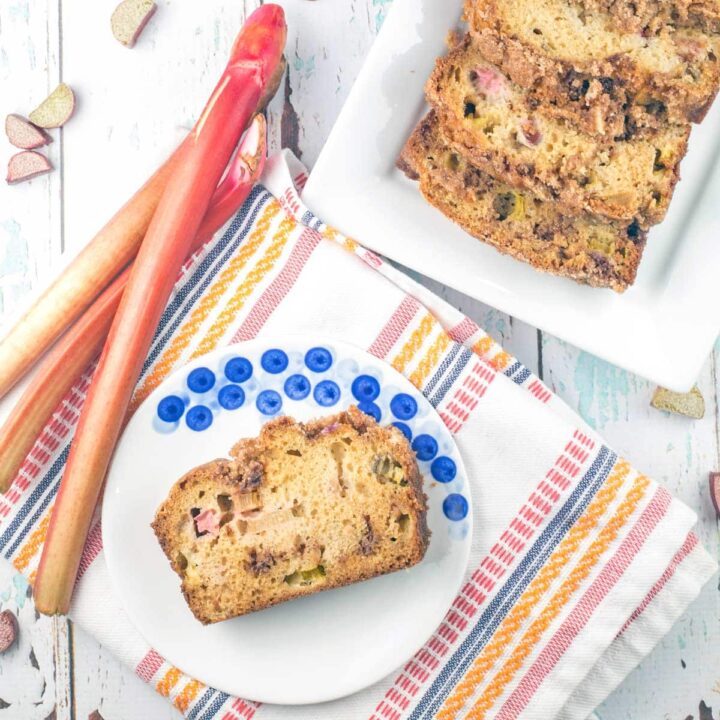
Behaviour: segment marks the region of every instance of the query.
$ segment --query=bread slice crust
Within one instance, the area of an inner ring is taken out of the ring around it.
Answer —
[[[477,33],[487,57],[517,82],[525,84],[538,101],[566,116],[579,118],[586,131],[615,136],[620,134],[623,118],[626,125],[658,128],[667,123],[701,122],[717,94],[720,83],[720,6],[715,0],[697,3],[651,0],[466,0],[465,16],[473,32]]]
[[[402,152],[398,166],[412,179],[419,180],[421,191],[427,201],[473,236],[538,269],[596,287],[606,287],[621,293],[634,282],[646,240],[646,233],[637,226],[618,221],[608,221],[583,213],[573,217],[557,209],[553,203],[540,200],[527,192],[521,192],[493,178],[468,162],[456,152],[444,136],[435,113],[431,111],[417,126]]]
[[[157,511],[152,526],[161,547],[181,582],[182,592],[191,611],[204,624],[218,622],[310,594],[342,586],[415,565],[423,559],[428,545],[427,502],[416,458],[405,436],[394,427],[382,427],[354,406],[345,412],[304,424],[283,416],[266,424],[257,437],[240,441],[231,451],[229,459],[219,459],[193,469],[177,481]]]

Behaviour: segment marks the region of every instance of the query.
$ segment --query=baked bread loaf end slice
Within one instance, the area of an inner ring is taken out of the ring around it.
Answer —
[[[152,526],[164,552],[182,583],[182,591],[194,616],[204,624],[217,622],[296,598],[409,567],[422,561],[428,545],[427,505],[415,456],[405,436],[394,427],[384,428],[353,406],[346,412],[305,424],[283,416],[266,424],[257,438],[242,440],[231,450],[231,459],[219,459],[191,470],[175,484],[157,512]]]
[[[455,151],[443,135],[436,114],[432,112],[419,123],[403,150],[398,165],[410,178],[419,181],[420,189],[427,201],[470,234],[502,252],[528,263],[538,269],[596,287],[603,287],[622,292],[634,282],[646,240],[646,233],[635,223],[608,220],[585,213],[574,216],[559,210],[553,202],[547,202],[500,182],[470,163]]]

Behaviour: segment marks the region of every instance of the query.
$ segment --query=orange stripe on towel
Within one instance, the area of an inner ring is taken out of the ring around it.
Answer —
[[[131,404],[131,413],[154,390],[171,371],[183,352],[188,346],[202,324],[219,303],[223,295],[263,242],[272,221],[281,211],[278,201],[271,201],[258,220],[255,228],[236,254],[227,264],[209,290],[191,313],[189,318],[182,326],[135,394]]]
[[[205,685],[196,680],[191,680],[176,697],[173,703],[178,710],[184,713],[197,696],[200,691],[205,687]]]
[[[487,361],[494,369],[500,371],[504,370],[512,361],[512,356],[505,351],[501,351],[492,358]]]
[[[566,606],[574,594],[585,580],[634,513],[644,496],[649,485],[648,477],[639,476],[611,519],[602,529],[596,539],[526,633],[516,648],[467,715],[467,720],[481,720],[486,717],[486,713],[500,696],[549,627]]]
[[[410,376],[410,381],[420,390],[431,371],[438,363],[440,359],[447,349],[450,343],[450,337],[443,331],[430,348],[423,359],[415,370]]]
[[[481,338],[472,346],[472,350],[483,359],[486,360],[489,353],[495,345],[494,340],[488,335]]]
[[[234,320],[251,294],[265,278],[275,265],[287,243],[291,232],[297,227],[297,222],[290,216],[286,216],[280,225],[269,246],[262,257],[248,274],[245,280],[237,289],[235,293],[193,353],[192,360],[213,350]]]
[[[54,504],[49,507],[47,512],[36,529],[30,535],[28,539],[22,547],[17,555],[13,560],[13,565],[18,572],[20,572],[27,568],[32,559],[40,550],[45,540]]]
[[[165,697],[168,697],[173,688],[178,682],[182,676],[181,671],[175,667],[171,667],[157,683],[156,688],[159,693]]]
[[[428,313],[424,315],[419,325],[413,332],[399,353],[392,362],[393,367],[400,372],[403,373],[408,364],[416,354],[429,335],[431,334],[436,322],[433,316]]]
[[[344,248],[353,253],[355,253],[359,246],[355,240],[340,233],[334,228],[327,226],[321,233],[323,238],[340,244]]]

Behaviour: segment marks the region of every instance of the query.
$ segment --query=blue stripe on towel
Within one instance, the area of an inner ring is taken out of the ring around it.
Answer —
[[[464,675],[470,665],[490,639],[499,625],[556,548],[590,503],[607,478],[617,459],[617,455],[602,445],[593,463],[568,498],[563,506],[552,519],[480,617],[466,638],[454,652],[430,687],[425,692],[408,720],[431,720],[440,706]]]

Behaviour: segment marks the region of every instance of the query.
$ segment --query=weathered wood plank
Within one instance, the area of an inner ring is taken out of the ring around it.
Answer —
[[[71,624],[65,617],[43,618],[39,621],[50,623],[53,637],[53,656],[56,704],[55,708],[57,720],[74,720],[73,643],[73,632]]]
[[[710,470],[719,468],[720,449],[718,433],[718,351],[706,363],[698,382],[707,404],[705,419],[696,421],[660,412],[650,406],[654,385],[547,335],[543,339],[543,363],[546,369],[545,382],[605,437],[609,445],[633,462],[637,467],[662,483],[698,514],[697,532],[705,547],[718,556],[720,537],[717,520],[709,498],[707,477]],[[720,596],[717,582],[711,582],[684,616],[645,661],[598,710],[598,717],[607,719],[661,717],[684,719],[689,715],[699,718],[698,705],[702,699],[709,705],[720,705],[718,654],[720,643]]]
[[[6,563],[0,563],[0,610],[11,610],[18,617],[19,625],[18,638],[15,645],[0,657],[0,720],[44,720],[56,705],[52,621],[47,618],[38,618],[29,596],[27,582]]]
[[[133,672],[118,661],[115,656],[99,645],[96,639],[90,636],[77,626],[73,626],[74,712],[77,720],[85,720],[92,711],[99,710],[105,720],[128,720],[132,718],[159,720],[178,720],[182,716],[168,701],[143,683]]]
[[[62,249],[62,175],[63,131],[52,131],[54,143],[42,149],[56,169],[52,174],[15,186],[0,183],[0,325],[3,329],[22,311],[32,296],[52,274]],[[0,712],[0,717],[14,718],[45,719],[56,704],[56,688],[61,698],[67,698],[70,686],[62,662],[56,663],[56,658],[69,657],[66,636],[56,630],[56,623],[44,618],[37,621],[32,602],[23,600],[18,593],[24,587],[22,578],[3,563],[0,586],[4,606],[19,606],[20,634],[19,645],[0,660],[0,697],[11,705]],[[3,115],[14,111],[26,116],[61,80],[60,29],[60,6],[58,1],[14,0],[0,5],[0,84],[3,89]],[[3,145],[5,159],[18,150],[5,141]]]
[[[29,293],[43,281],[53,261],[57,259],[61,246],[61,178],[62,134],[54,130],[54,143],[42,150],[58,170],[48,175],[12,187],[0,181],[0,328],[4,328],[28,301]],[[56,1],[11,0],[0,4],[0,35],[2,39],[0,50],[0,85],[2,91],[1,117],[3,124],[6,114],[14,112],[26,115],[54,88],[59,79],[60,67],[58,51],[59,31]],[[10,156],[20,151],[3,140],[3,168]]]

